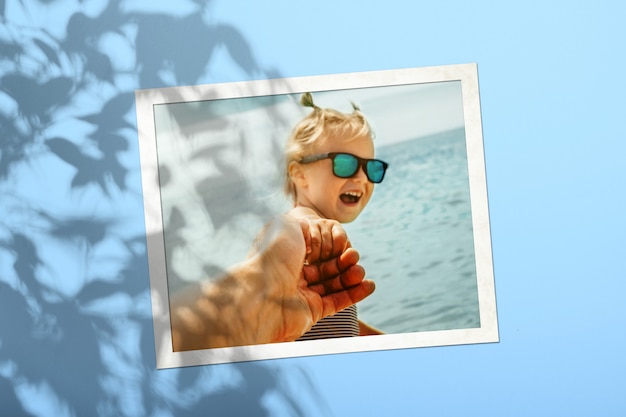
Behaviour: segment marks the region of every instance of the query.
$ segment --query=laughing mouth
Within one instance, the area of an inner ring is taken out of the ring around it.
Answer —
[[[340,195],[340,197],[341,201],[346,204],[354,204],[358,203],[362,196],[362,193],[358,192],[347,192]]]

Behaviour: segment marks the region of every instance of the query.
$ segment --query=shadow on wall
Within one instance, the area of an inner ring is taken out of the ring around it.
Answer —
[[[15,416],[47,415],[62,416],[190,416],[215,414],[236,415],[305,414],[304,403],[324,405],[306,374],[300,369],[283,370],[276,364],[258,362],[156,371],[134,105],[134,89],[204,83],[213,53],[219,48],[225,49],[236,66],[250,76],[275,77],[257,66],[247,42],[232,25],[208,23],[210,1],[192,3],[195,11],[179,18],[162,11],[124,9],[121,2],[112,1],[96,12],[80,2],[84,10],[72,11],[54,1],[9,1],[11,8],[4,2],[0,32],[0,278],[0,412]],[[66,27],[32,27],[33,14],[47,14],[46,22],[67,22]],[[201,198],[212,191],[211,184],[200,183],[195,186]],[[205,198],[206,212],[225,216],[209,199]],[[240,178],[235,166],[227,166],[223,174]],[[171,223],[170,234],[185,220],[182,216]],[[235,181],[245,195],[247,182]],[[8,9],[25,11],[7,16]],[[207,261],[206,270],[216,269]],[[28,22],[15,16],[28,16]]]

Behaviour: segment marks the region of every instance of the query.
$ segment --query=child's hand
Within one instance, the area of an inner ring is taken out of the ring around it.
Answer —
[[[313,210],[302,207],[296,207],[288,213],[299,220],[305,238],[306,248],[306,259],[307,263],[312,264],[325,261],[335,257],[344,252],[344,250],[351,246],[344,228],[338,221],[321,218]]]
[[[319,218],[314,219],[310,218],[299,219],[305,237],[306,247],[306,260],[309,264],[313,264],[325,261],[336,257],[345,251],[350,245],[347,235],[342,225],[338,221]]]

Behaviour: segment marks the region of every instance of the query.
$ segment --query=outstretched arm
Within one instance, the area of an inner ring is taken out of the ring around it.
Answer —
[[[225,276],[214,282],[192,286],[172,297],[170,302],[173,347],[176,351],[291,341],[297,339],[321,318],[335,313],[369,296],[374,290],[374,283],[364,279],[365,273],[362,267],[358,265],[358,253],[340,242],[346,237],[337,232],[330,259],[304,264],[307,248],[306,236],[310,243],[310,226],[289,216],[280,216],[268,224],[257,241],[256,248],[248,259],[230,269]]]

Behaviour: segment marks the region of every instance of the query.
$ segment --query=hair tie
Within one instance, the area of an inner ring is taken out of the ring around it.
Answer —
[[[361,110],[359,106],[352,101],[350,102],[352,106],[354,111],[356,112],[360,112]]]

